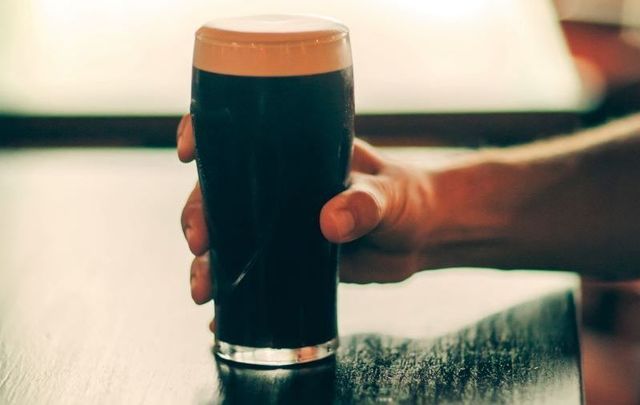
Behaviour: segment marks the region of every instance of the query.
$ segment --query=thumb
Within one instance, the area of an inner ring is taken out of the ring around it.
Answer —
[[[383,220],[388,210],[389,190],[383,184],[378,177],[369,175],[353,174],[353,183],[350,188],[334,197],[325,204],[320,213],[320,225],[323,235],[330,241],[336,243],[346,243],[362,237],[375,229]]]

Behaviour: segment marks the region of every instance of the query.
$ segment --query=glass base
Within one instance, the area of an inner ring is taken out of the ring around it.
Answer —
[[[214,350],[215,354],[221,358],[234,362],[246,364],[266,366],[284,366],[307,363],[323,359],[335,354],[339,344],[337,337],[326,342],[316,345],[297,348],[260,348],[243,346],[231,344],[216,339]]]

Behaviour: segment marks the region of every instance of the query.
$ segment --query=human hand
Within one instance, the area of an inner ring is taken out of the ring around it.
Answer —
[[[319,221],[322,232],[329,241],[343,244],[340,273],[341,281],[364,283],[401,281],[419,270],[455,267],[487,267],[505,269],[562,269],[601,279],[625,279],[637,277],[638,248],[633,243],[638,221],[629,221],[635,199],[630,197],[638,178],[632,158],[636,147],[640,116],[636,115],[599,128],[569,137],[508,148],[479,150],[450,156],[437,167],[421,168],[383,158],[371,145],[355,140],[349,188],[328,201],[321,210]],[[183,211],[182,224],[191,251],[196,255],[191,270],[192,297],[200,304],[211,299],[211,283],[207,253],[209,246],[200,190],[197,184]],[[186,116],[181,122],[178,139],[178,156],[186,163],[194,158],[195,144],[190,118]],[[433,153],[422,151],[421,160],[428,161]]]
[[[421,269],[424,263],[423,247],[429,228],[430,183],[426,172],[417,168],[398,164],[384,158],[370,145],[360,140],[355,140],[350,177],[350,187],[327,202],[321,210],[319,221],[323,235],[331,242],[343,244],[340,271],[340,281],[361,283],[402,281]],[[199,185],[197,183],[184,206],[181,222],[191,252],[196,256],[191,267],[191,290],[194,301],[200,305],[211,300],[211,281],[208,256],[209,243],[203,212],[203,203]],[[191,119],[187,114],[182,119],[178,129],[177,146],[178,155],[181,161],[188,162],[194,159],[195,144]]]

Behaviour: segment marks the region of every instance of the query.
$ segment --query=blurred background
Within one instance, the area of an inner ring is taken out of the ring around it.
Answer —
[[[288,0],[255,1],[101,0],[3,0],[0,4],[0,148],[79,146],[175,147],[175,129],[180,115],[188,111],[193,34],[207,19],[245,14],[308,13],[334,16],[350,26],[356,79],[357,133],[377,145],[455,145],[460,146],[507,145],[587,127],[640,110],[640,0],[369,0],[308,2]],[[582,342],[587,403],[640,403],[640,283],[603,284],[583,282]]]
[[[0,145],[103,145],[172,146],[175,118],[188,109],[193,32],[209,18],[256,13],[313,13],[333,16],[345,22],[351,30],[356,80],[357,133],[377,139],[378,143],[481,145],[487,143],[506,144],[571,130],[635,110],[639,105],[640,63],[638,1],[615,0],[565,0],[553,1],[473,0],[428,1],[404,0],[296,2],[289,0],[239,2],[230,0],[148,1],[3,0],[0,11]]]

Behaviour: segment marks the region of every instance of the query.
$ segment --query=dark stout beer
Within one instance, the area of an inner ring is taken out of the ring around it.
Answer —
[[[281,17],[267,16],[212,22],[198,31],[194,61],[191,108],[196,139],[197,164],[205,205],[205,215],[208,227],[216,314],[216,349],[219,355],[237,361],[261,364],[285,364],[315,360],[331,354],[337,345],[336,298],[338,247],[328,242],[320,233],[319,216],[323,204],[345,188],[353,134],[353,81],[346,28],[332,21],[308,17]]]

